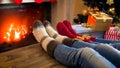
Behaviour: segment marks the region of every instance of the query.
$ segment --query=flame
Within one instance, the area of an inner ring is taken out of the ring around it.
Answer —
[[[23,38],[24,38],[27,33],[27,27],[24,25],[16,25],[12,23],[11,25],[10,23],[10,26],[8,30],[5,34],[4,37],[3,37],[6,42],[14,42],[19,41]]]

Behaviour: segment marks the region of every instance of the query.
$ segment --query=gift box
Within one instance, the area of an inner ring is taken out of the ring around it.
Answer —
[[[94,31],[104,31],[108,30],[112,22],[113,18],[104,13],[100,12],[96,13],[92,12],[89,12],[87,23],[92,29]]]
[[[114,27],[110,27],[110,29],[109,30],[105,32],[104,39],[109,40],[120,40],[120,36],[118,32],[114,30]]]

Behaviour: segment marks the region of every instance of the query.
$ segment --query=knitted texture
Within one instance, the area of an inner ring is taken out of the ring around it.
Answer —
[[[72,34],[69,29],[68,29],[64,23],[60,22],[59,22],[56,27],[59,34],[66,36],[68,36],[70,38],[76,38],[76,35]]]

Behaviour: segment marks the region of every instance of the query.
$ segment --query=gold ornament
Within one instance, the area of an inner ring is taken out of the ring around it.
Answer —
[[[84,16],[88,15],[88,11],[87,10],[83,10],[82,13],[83,17]]]
[[[107,2],[106,3],[110,5],[114,3],[114,1],[112,0],[107,0]]]

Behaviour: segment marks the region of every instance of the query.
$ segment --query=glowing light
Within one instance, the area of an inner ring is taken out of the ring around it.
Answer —
[[[15,29],[15,39],[19,39],[20,37],[20,32],[17,32]]]
[[[42,0],[35,0],[36,3],[42,3],[44,1]]]
[[[7,41],[5,42],[10,42],[19,41],[23,38],[25,38],[25,36],[27,33],[27,27],[24,25],[20,25],[10,24],[10,26],[8,30],[4,36],[3,38],[5,38],[3,39]]]
[[[56,0],[50,0],[51,4],[52,3],[56,2]]]
[[[22,4],[22,0],[15,0],[13,1],[17,4]]]

